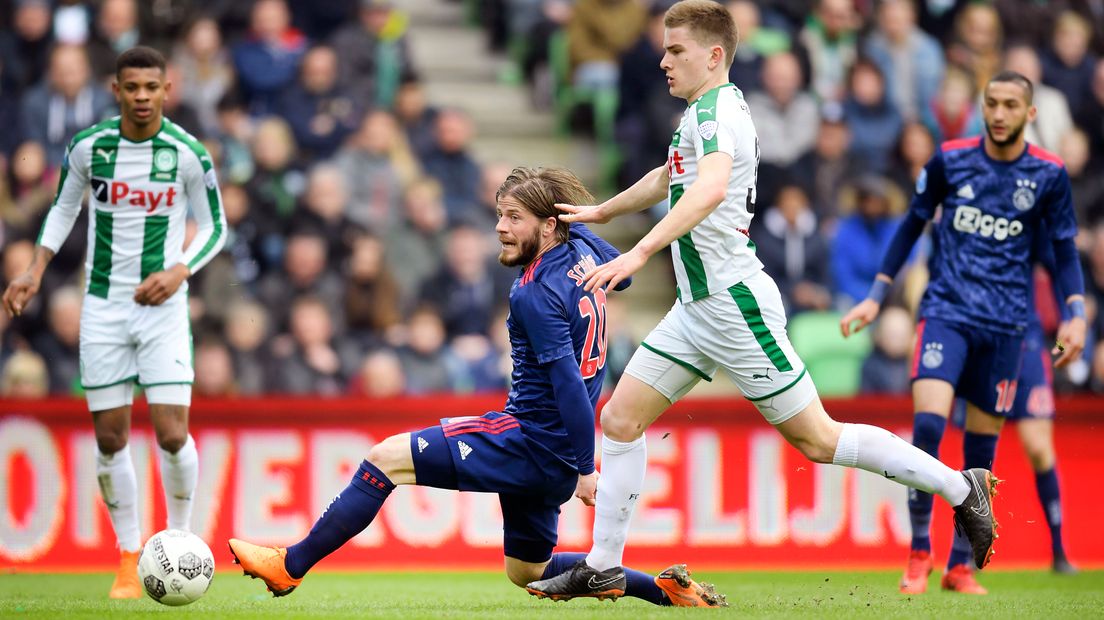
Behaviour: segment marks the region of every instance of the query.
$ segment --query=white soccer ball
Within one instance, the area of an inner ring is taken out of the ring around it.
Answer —
[[[182,606],[196,601],[206,593],[213,578],[214,570],[213,554],[207,544],[194,534],[180,530],[164,530],[151,537],[142,550],[138,562],[138,573],[147,594],[159,603],[171,606]]]

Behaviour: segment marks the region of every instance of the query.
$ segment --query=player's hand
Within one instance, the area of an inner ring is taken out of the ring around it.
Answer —
[[[580,206],[561,203],[556,203],[555,206],[559,209],[564,212],[559,215],[559,220],[569,223],[577,222],[584,223],[597,223],[601,224],[606,223],[612,219],[609,215],[605,214],[600,205],[586,205]]]
[[[589,474],[579,476],[575,496],[581,500],[586,506],[595,506],[596,502],[596,493],[599,474],[597,470]]]
[[[840,326],[842,334],[845,338],[860,331],[874,321],[880,310],[880,304],[872,299],[867,298],[855,306],[849,311],[845,315],[840,322]],[[856,325],[852,326],[855,321],[859,321]]]
[[[134,301],[140,305],[155,306],[160,305],[171,297],[188,277],[189,272],[186,266],[182,264],[177,264],[168,270],[152,273],[135,289]]]
[[[645,264],[647,257],[635,248],[588,272],[584,277],[584,287],[586,291],[593,292],[599,288],[606,287],[608,291],[614,289],[617,285],[637,272]]]
[[[3,305],[10,317],[19,317],[29,301],[37,292],[40,286],[40,280],[30,269],[12,280],[3,294]]]
[[[1052,351],[1052,355],[1060,355],[1053,364],[1057,368],[1061,368],[1075,360],[1080,359],[1084,349],[1086,339],[1087,325],[1085,319],[1078,317],[1074,317],[1060,326],[1058,331],[1056,344]]]

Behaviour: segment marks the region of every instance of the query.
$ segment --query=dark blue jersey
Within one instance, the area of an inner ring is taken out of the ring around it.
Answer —
[[[546,252],[524,269],[514,283],[510,293],[510,314],[507,321],[512,350],[511,391],[504,411],[520,421],[527,437],[543,446],[572,466],[576,466],[575,451],[557,403],[556,388],[550,373],[550,364],[570,355],[581,374],[589,400],[589,442],[593,445],[594,414],[604,378],[606,357],[605,290],[586,293],[582,284],[582,276],[596,266],[617,256],[617,251],[582,226],[572,226],[570,241]]]
[[[920,315],[987,328],[1006,333],[1019,333],[1026,327],[1033,302],[1029,299],[1036,235],[1048,235],[1049,241],[1074,238],[1077,230],[1068,175],[1060,158],[1031,144],[1020,157],[1010,162],[993,161],[985,152],[981,137],[946,142],[921,172],[910,208],[917,216],[934,221],[932,255],[929,262],[930,281],[920,307]],[[938,206],[942,205],[941,215],[935,219]]]

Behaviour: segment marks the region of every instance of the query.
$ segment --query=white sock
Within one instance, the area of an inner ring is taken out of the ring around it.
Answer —
[[[137,552],[141,547],[141,542],[137,504],[137,487],[135,471],[128,445],[113,454],[98,453],[96,468],[98,481],[117,539],[119,548],[124,551]]]
[[[190,531],[190,520],[193,503],[193,498],[198,476],[198,456],[193,437],[189,434],[183,447],[175,455],[159,448],[162,484],[164,488],[168,520],[168,528]]]
[[[621,565],[624,547],[633,510],[642,488],[647,464],[646,440],[644,436],[627,443],[615,441],[603,435],[601,476],[598,484],[593,531],[593,546],[586,559],[588,565],[600,571]]]
[[[855,467],[884,476],[904,485],[929,493],[940,495],[953,506],[961,504],[969,494],[970,487],[963,476],[940,461],[885,429],[865,424],[844,424],[833,459],[833,464],[848,467]]]

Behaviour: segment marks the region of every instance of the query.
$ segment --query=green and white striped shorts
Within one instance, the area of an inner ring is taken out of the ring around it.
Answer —
[[[765,272],[760,271],[725,291],[687,303],[678,301],[638,348],[625,370],[628,374],[653,387],[674,404],[701,380],[710,381],[718,368],[723,368],[745,397],[754,402],[769,423],[778,424],[799,413],[816,397],[816,389],[803,363],[793,350],[786,333],[786,319],[782,300],[776,284]]]

